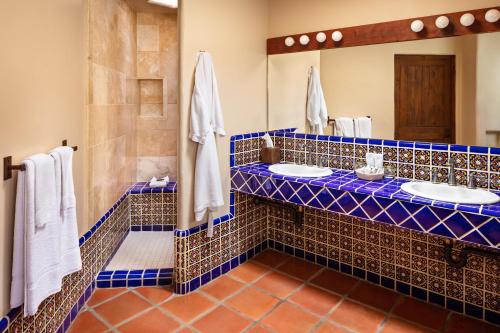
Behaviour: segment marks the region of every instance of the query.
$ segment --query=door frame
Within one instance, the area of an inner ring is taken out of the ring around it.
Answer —
[[[451,63],[452,69],[451,78],[453,83],[452,87],[453,87],[450,98],[451,98],[451,104],[450,131],[450,144],[456,144],[456,55],[454,54],[447,55],[439,54],[394,54],[394,139],[398,140],[399,134],[398,128],[399,120],[399,113],[397,112],[399,104],[399,95],[398,93],[400,85],[400,77],[398,81],[397,73],[398,73],[396,61],[396,58],[400,57],[411,56],[426,56],[446,58],[451,59]]]

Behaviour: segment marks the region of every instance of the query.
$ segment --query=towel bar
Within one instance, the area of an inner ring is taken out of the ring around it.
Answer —
[[[327,121],[328,126],[330,124],[334,124],[335,122],[335,118],[330,118],[330,116],[328,116]],[[371,116],[366,116],[367,118],[371,118]],[[353,120],[354,122],[354,119]]]
[[[16,165],[12,164],[12,156],[8,156],[3,158],[4,171],[3,169],[4,178],[3,176],[4,181],[9,179],[12,178],[12,171],[15,170],[21,171],[25,171],[26,169],[25,165],[23,164]],[[63,140],[62,142],[62,146],[67,146],[67,140]],[[77,151],[78,150],[78,146],[72,146],[72,150]]]

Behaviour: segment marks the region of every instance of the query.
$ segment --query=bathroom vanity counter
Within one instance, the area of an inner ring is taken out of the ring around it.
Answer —
[[[261,162],[231,167],[232,190],[238,191],[284,202],[292,203],[318,209],[331,211],[429,233],[457,239],[495,248],[500,247],[500,203],[492,205],[479,205],[457,204],[428,199],[411,195],[401,190],[401,184],[411,181],[407,179],[393,178],[376,181],[367,181],[358,179],[353,171],[334,169],[332,175],[320,178],[296,178],[273,173],[269,171],[269,165]]]

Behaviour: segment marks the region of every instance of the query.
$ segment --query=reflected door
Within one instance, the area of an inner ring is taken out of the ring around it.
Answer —
[[[402,140],[455,143],[455,56],[451,55],[395,55],[395,139]]]

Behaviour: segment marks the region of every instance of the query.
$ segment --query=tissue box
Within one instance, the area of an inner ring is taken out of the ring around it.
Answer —
[[[281,159],[280,158],[280,147],[276,147],[270,148],[263,147],[261,151],[261,160],[262,162],[272,164],[279,163]]]

